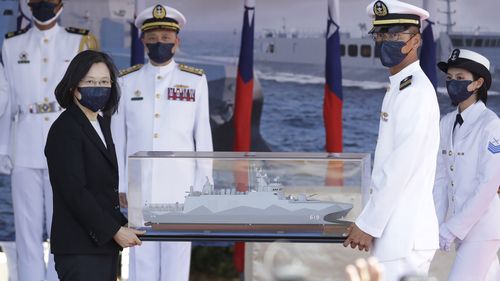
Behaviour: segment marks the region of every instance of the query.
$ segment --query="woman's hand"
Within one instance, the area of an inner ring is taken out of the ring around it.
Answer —
[[[142,241],[136,236],[140,235],[138,236],[145,234],[145,231],[141,231],[126,227],[120,227],[119,231],[113,236],[114,241],[117,243],[123,248],[131,247],[142,244]]]

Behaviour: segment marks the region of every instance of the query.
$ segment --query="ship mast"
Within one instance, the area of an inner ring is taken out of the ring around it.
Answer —
[[[444,11],[438,10],[438,12],[445,14],[446,14],[446,16],[447,20],[445,24],[443,24],[438,21],[438,24],[445,26],[446,26],[446,33],[449,34],[452,32],[452,27],[457,23],[452,21],[452,15],[456,13],[456,10],[451,11],[451,2],[456,2],[456,0],[441,0],[446,2],[446,10]]]

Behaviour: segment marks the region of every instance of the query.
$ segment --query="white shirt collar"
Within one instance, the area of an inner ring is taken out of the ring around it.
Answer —
[[[391,84],[395,84],[399,85],[400,82],[407,77],[411,75],[416,71],[421,69],[419,60],[416,61],[407,66],[403,69],[397,73],[389,77],[390,81]]]
[[[146,66],[147,67],[147,71],[158,75],[166,75],[168,74],[175,68],[176,64],[175,60],[173,58],[170,63],[164,66],[155,66],[150,63],[152,62],[148,62]]]
[[[473,104],[468,107],[462,112],[460,114],[465,123],[469,124],[473,124],[477,119],[482,112],[486,107],[484,103],[480,100],[477,101],[477,102]],[[459,114],[458,107],[457,107],[456,113]]]
[[[34,25],[32,29],[34,33],[38,36],[49,39],[54,37],[61,29],[62,31],[62,27],[56,23],[53,27],[47,30],[41,30],[33,24]]]

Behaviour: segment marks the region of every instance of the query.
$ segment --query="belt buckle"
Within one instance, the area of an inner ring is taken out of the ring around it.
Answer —
[[[38,105],[39,109],[39,113],[47,113],[52,112],[50,103],[46,103],[48,102],[41,104]]]

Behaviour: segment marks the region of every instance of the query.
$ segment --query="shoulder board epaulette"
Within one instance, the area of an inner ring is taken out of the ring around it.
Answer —
[[[89,30],[85,29],[70,27],[65,28],[66,31],[70,33],[82,35],[87,35],[89,34]]]
[[[179,69],[182,71],[194,74],[201,76],[204,74],[204,70],[181,64],[179,64]]]
[[[8,39],[16,36],[19,35],[26,33],[29,29],[29,27],[28,27],[15,31],[6,33],[5,35],[5,39]]]
[[[130,67],[119,71],[119,77],[121,77],[136,71],[142,68],[143,64],[137,64],[135,65]]]
[[[402,90],[406,88],[411,85],[412,81],[412,75],[409,76],[405,78],[400,82],[400,86],[399,90]]]

